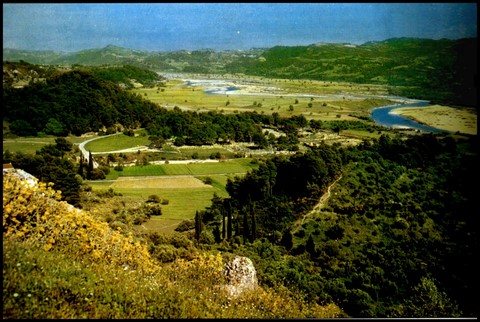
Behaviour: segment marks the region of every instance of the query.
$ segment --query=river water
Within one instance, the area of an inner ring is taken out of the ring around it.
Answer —
[[[425,107],[430,105],[428,101],[416,101],[412,103],[410,103],[393,105],[376,108],[372,110],[371,116],[374,121],[378,124],[383,126],[395,128],[407,128],[430,132],[437,133],[444,132],[448,132],[448,131],[425,125],[419,123],[406,117],[391,113],[394,109],[406,107]]]
[[[337,94],[317,96],[319,95],[299,94],[283,94],[282,96],[290,96],[313,97],[323,98],[327,97],[360,98],[384,98],[403,103],[399,104],[379,107],[372,110],[371,116],[375,123],[386,127],[412,129],[436,133],[445,132],[450,132],[448,131],[424,125],[406,117],[396,114],[391,113],[394,109],[406,107],[425,107],[430,105],[429,101],[411,99],[400,97],[378,96],[371,95],[360,97],[361,96],[341,95]],[[186,81],[181,86],[199,86],[204,88],[204,92],[208,94],[220,95],[231,94],[235,95],[235,91],[241,90],[234,81],[221,80],[215,79],[191,79]],[[274,96],[280,94],[268,93],[263,92],[261,93],[249,93],[252,95],[259,95]]]

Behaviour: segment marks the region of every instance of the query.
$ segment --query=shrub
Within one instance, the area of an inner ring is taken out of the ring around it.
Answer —
[[[188,220],[183,220],[175,229],[175,231],[182,232],[190,230],[195,228],[195,221],[190,219],[186,219]]]
[[[146,202],[149,203],[160,203],[160,197],[157,195],[150,195],[147,200]]]
[[[160,206],[156,204],[152,204],[154,205],[149,205],[145,210],[145,214],[148,216],[158,216],[162,215],[162,211]]]
[[[210,177],[205,177],[203,180],[204,183],[208,185],[211,185],[213,183],[213,179]]]

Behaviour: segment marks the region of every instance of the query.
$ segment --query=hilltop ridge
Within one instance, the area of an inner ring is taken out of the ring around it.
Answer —
[[[342,81],[367,84],[380,84],[399,87],[396,90],[398,95],[467,106],[476,106],[477,101],[475,79],[477,67],[477,54],[476,38],[468,38],[456,40],[442,39],[438,40],[414,38],[392,38],[382,41],[372,41],[360,45],[329,43],[318,43],[305,46],[276,46],[269,48],[256,48],[248,50],[232,50],[216,51],[209,49],[188,51],[152,52],[129,49],[113,45],[98,49],[91,49],[70,53],[46,51],[26,51],[7,48],[3,50],[4,61],[18,61],[22,60],[38,64],[73,65],[123,65],[127,64],[159,72],[210,73],[218,74],[233,73],[269,77],[292,79],[309,79],[329,81]]]

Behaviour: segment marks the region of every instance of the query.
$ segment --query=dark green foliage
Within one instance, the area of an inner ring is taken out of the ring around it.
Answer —
[[[275,78],[316,79],[326,81],[344,81],[358,83],[377,83],[401,87],[392,87],[390,94],[431,100],[438,102],[461,105],[476,106],[476,98],[475,73],[477,69],[476,38],[453,40],[442,39],[438,40],[407,38],[394,38],[379,42],[370,42],[357,46],[346,46],[342,44],[328,44],[304,46],[278,46],[265,50],[262,54],[263,59],[259,61],[258,57],[244,58],[226,65],[228,71]],[[293,111],[293,105],[289,108]]]
[[[243,223],[243,234],[244,242],[245,242],[251,238],[250,231],[250,229],[248,221],[248,215],[246,211],[244,211],[243,218],[244,218]]]
[[[3,162],[12,164],[16,168],[21,169],[31,174],[41,181],[46,183],[50,182],[54,183],[53,189],[62,191],[62,199],[75,206],[79,205],[80,199],[80,190],[82,183],[82,178],[78,173],[79,169],[69,158],[63,157],[71,143],[59,137],[56,145],[49,144],[45,146],[34,154],[26,154],[19,152],[12,154],[5,150],[3,156]],[[63,148],[63,151],[57,148]]]
[[[200,241],[200,237],[202,232],[202,221],[201,212],[200,214],[197,210],[196,212],[195,217],[195,238],[197,241],[198,242]]]
[[[292,249],[293,245],[293,237],[292,233],[288,230],[283,234],[280,244],[281,243],[282,247],[283,245],[287,251],[290,251]]]
[[[148,204],[148,205],[145,210],[145,213],[148,217],[153,216],[158,216],[162,215],[162,210],[160,205],[156,204]]]
[[[149,203],[160,203],[161,201],[160,197],[157,195],[150,195],[147,200],[146,202]]]
[[[307,241],[305,246],[305,250],[309,253],[311,257],[315,257],[316,253],[316,249],[315,244],[311,235],[310,235]]]
[[[47,79],[45,83],[34,83],[19,89],[13,88],[4,88],[3,95],[4,117],[6,121],[10,122],[10,129],[12,133],[24,136],[31,135],[35,136],[40,132],[64,136],[70,133],[78,135],[91,131],[97,131],[104,126],[111,127],[118,122],[127,128],[135,128],[139,126],[144,126],[156,115],[157,106],[123,90],[113,83],[102,80],[87,72],[75,70]]]
[[[90,150],[89,152],[88,160],[87,173],[87,179],[92,180],[93,176],[94,167],[93,158]]]
[[[417,135],[404,139],[383,136],[376,140],[343,150],[325,147],[288,158],[274,158],[245,176],[229,182],[227,188],[234,213],[239,213],[246,204],[254,201],[258,235],[255,241],[242,247],[242,253],[255,260],[260,282],[269,285],[284,285],[322,303],[332,300],[339,305],[352,317],[439,317],[476,316],[478,312],[475,296],[478,285],[476,255],[478,248],[476,205],[478,166],[477,138],[455,142],[451,138],[431,135]],[[342,179],[336,183],[324,212],[306,221],[293,237],[289,229],[294,221],[311,208],[310,198],[316,201],[338,172],[343,172]],[[273,237],[277,231],[284,231],[278,246]],[[298,184],[287,181],[288,177],[294,177]]]
[[[186,219],[188,220],[183,220],[175,229],[175,231],[182,232],[194,229],[195,227],[195,220]]]
[[[121,67],[109,67],[107,68],[103,67],[92,68],[92,73],[99,78],[118,84],[121,84],[127,88],[130,89],[134,87],[132,83],[133,80],[142,84],[147,87],[151,87],[157,84],[163,79],[159,74],[155,72],[130,65],[126,65]]]

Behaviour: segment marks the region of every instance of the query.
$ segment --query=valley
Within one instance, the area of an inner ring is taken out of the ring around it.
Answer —
[[[469,210],[473,206],[477,165],[477,111],[462,94],[457,87],[448,91],[426,80],[421,59],[418,66],[409,65],[404,56],[392,65],[378,66],[372,63],[379,47],[405,53],[398,45],[408,43],[412,52],[431,57],[418,43],[406,39],[355,47],[336,46],[278,47],[249,53],[165,53],[154,58],[144,53],[141,59],[129,50],[111,46],[83,54],[93,60],[91,65],[66,64],[67,59],[78,59],[82,56],[63,56],[63,65],[33,65],[24,61],[4,64],[4,89],[3,160],[61,191],[56,197],[78,208],[79,218],[56,208],[39,217],[50,204],[39,197],[35,204],[25,202],[33,192],[15,186],[13,179],[4,175],[4,209],[8,212],[9,252],[22,238],[44,250],[62,253],[62,244],[91,257],[94,268],[113,248],[89,237],[103,234],[125,241],[129,265],[133,265],[131,244],[141,248],[142,264],[151,261],[176,278],[178,262],[193,265],[196,253],[248,256],[255,263],[261,287],[296,295],[315,305],[339,305],[344,316],[364,317],[385,316],[391,317],[420,316],[425,312],[454,316],[476,313],[470,294],[475,288],[471,282],[476,274],[473,252],[476,248],[476,218]],[[428,45],[445,54],[456,44],[446,41]],[[360,66],[358,59],[345,60],[346,50],[357,50],[366,63]],[[126,54],[136,66],[114,64]],[[58,228],[63,217],[62,225],[73,227],[71,237]],[[440,64],[435,70],[439,78],[449,69]],[[45,223],[20,226],[38,218]],[[438,299],[449,305],[431,306]],[[329,51],[330,63],[320,56]],[[314,56],[321,65],[310,65]],[[45,227],[37,239],[37,227]],[[101,65],[108,56],[111,65]],[[376,112],[387,109],[380,119]],[[202,275],[191,280],[203,281]]]

